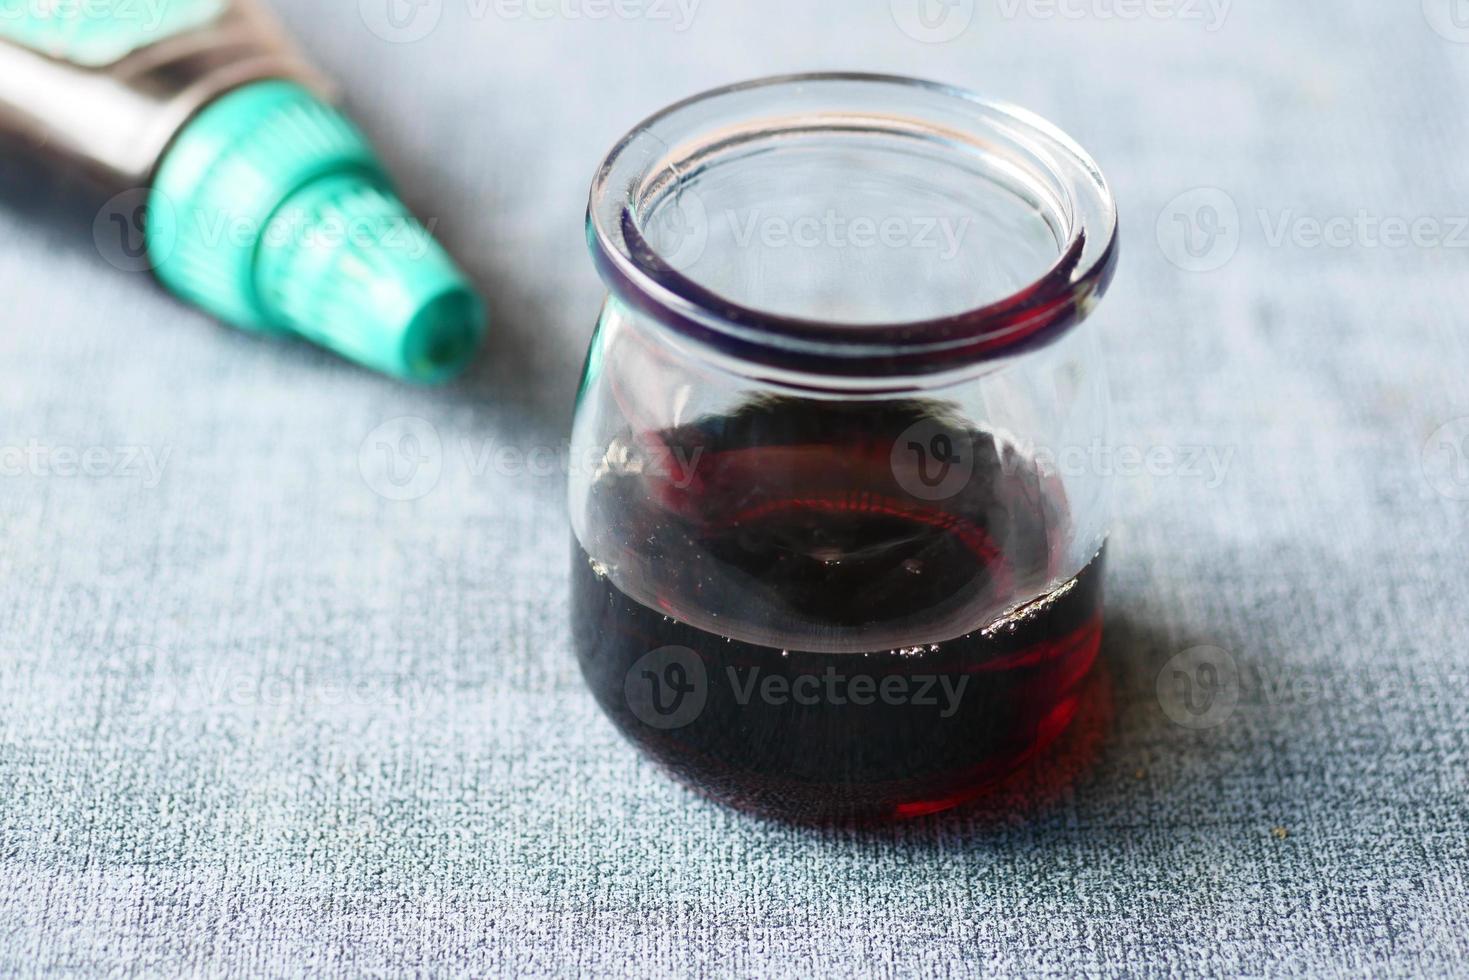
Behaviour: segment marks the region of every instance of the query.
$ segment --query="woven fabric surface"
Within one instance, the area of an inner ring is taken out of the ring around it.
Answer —
[[[14,209],[0,211],[0,761],[0,975],[46,974],[989,975],[1463,975],[1469,954],[1469,331],[1469,42],[1452,2],[965,0],[920,11],[903,0],[500,3],[434,0],[418,5],[294,0],[279,11],[389,158],[407,197],[481,283],[496,313],[488,352],[462,383],[421,391],[367,374],[304,345],[267,341],[219,326],[99,259],[96,248]],[[620,739],[583,689],[570,647],[564,449],[578,369],[603,291],[585,253],[582,218],[590,175],[617,138],[647,113],[691,93],[758,74],[850,68],[934,77],[1025,105],[1063,126],[1090,150],[1111,178],[1123,212],[1124,261],[1097,318],[1114,387],[1116,442],[1166,462],[1120,476],[1102,667],[1082,717],[1060,747],[998,795],[960,811],[883,830],[800,830],[715,807],[674,784]],[[1200,646],[1228,671],[1228,695],[1199,722],[1158,682]],[[419,436],[412,492],[382,482],[374,457]]]

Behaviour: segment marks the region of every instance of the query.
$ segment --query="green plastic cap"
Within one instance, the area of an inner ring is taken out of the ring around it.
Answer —
[[[159,279],[178,295],[234,325],[253,330],[300,335],[371,368],[412,381],[434,383],[458,374],[471,360],[484,335],[484,306],[467,279],[392,191],[386,172],[360,132],[339,112],[296,83],[267,80],[236,89],[207,106],[180,133],[160,165],[150,197],[147,229],[150,258]]]

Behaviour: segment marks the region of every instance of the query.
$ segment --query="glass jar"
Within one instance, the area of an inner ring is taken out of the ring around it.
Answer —
[[[593,338],[576,410],[572,484],[574,635],[582,672],[599,703],[625,735],[690,785],[737,806],[799,819],[917,816],[961,803],[1044,747],[1068,726],[1098,650],[1109,487],[1097,459],[1108,438],[1108,392],[1094,330],[1078,329],[1108,285],[1118,253],[1116,205],[1096,165],[1067,136],[1034,115],[937,84],[875,75],[812,75],[755,81],[699,96],[654,115],[616,146],[594,179],[589,212],[589,244],[610,293]]]

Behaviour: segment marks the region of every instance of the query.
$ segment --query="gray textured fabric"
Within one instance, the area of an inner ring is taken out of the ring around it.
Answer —
[[[531,17],[516,6],[431,0],[434,29],[413,43],[387,42],[374,4],[298,0],[281,12],[322,64],[336,73],[408,191],[490,294],[498,318],[490,351],[469,379],[442,392],[403,388],[302,346],[267,342],[215,325],[50,230],[0,211],[1,364],[0,973],[612,973],[806,976],[815,973],[1456,975],[1469,959],[1469,681],[1466,552],[1469,349],[1465,328],[1469,53],[1449,0],[1267,3],[1173,4],[983,2],[955,40],[919,41],[906,4],[702,0],[685,30],[674,5],[630,5],[638,18]],[[1014,787],[972,809],[885,831],[824,833],[759,822],[695,799],[623,744],[583,690],[568,646],[564,488],[504,450],[560,452],[581,355],[602,293],[581,241],[585,188],[600,157],[634,120],[695,90],[757,74],[837,66],[933,76],[1028,105],[1076,134],[1109,172],[1124,210],[1125,264],[1100,317],[1115,383],[1119,444],[1177,454],[1204,447],[1230,462],[1218,479],[1174,465],[1122,480],[1109,584],[1111,620],[1098,692],[1065,745]],[[374,474],[380,442],[431,431],[410,501]],[[1202,658],[1225,671],[1222,698],[1200,716],[1157,680]],[[1429,219],[1405,245],[1382,219]]]

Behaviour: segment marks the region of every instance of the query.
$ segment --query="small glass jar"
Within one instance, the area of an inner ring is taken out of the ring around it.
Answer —
[[[959,804],[1043,748],[1069,725],[1100,644],[1109,486],[1095,459],[1108,440],[1108,392],[1094,330],[1078,328],[1106,289],[1118,256],[1116,204],[1096,165],[1066,136],[1036,116],[948,87],[895,77],[826,74],[768,79],[719,90],[675,105],[643,123],[614,148],[593,182],[589,246],[609,289],[580,387],[573,440],[573,628],[582,672],[602,707],[626,736],[690,785],[737,806],[797,819],[914,816]]]

